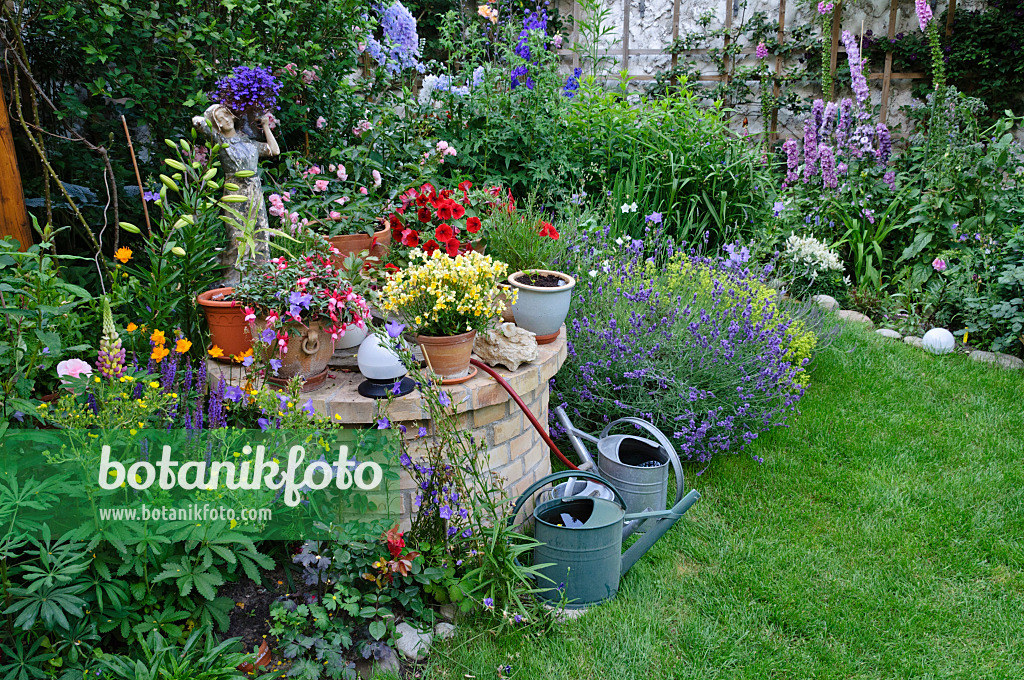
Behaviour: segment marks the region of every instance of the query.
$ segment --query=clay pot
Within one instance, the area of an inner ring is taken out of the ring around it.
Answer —
[[[233,294],[233,287],[211,289],[198,295],[197,302],[205,314],[210,332],[212,345],[223,350],[223,356],[217,360],[229,363],[231,355],[240,355],[252,348],[251,338],[242,306],[236,301],[230,299]]]
[[[276,378],[286,381],[298,375],[306,379],[318,376],[324,372],[334,351],[334,342],[330,334],[324,331],[320,320],[313,320],[306,326],[295,323],[288,324],[285,329],[288,334],[288,353],[278,354],[276,344],[266,347],[265,351],[270,352],[273,358],[282,360],[282,366],[278,369]],[[265,324],[258,321],[252,323],[251,328],[255,338],[265,329]]]
[[[271,656],[268,644],[265,640],[260,643],[254,662],[244,662],[236,667],[238,670],[244,673],[252,673],[258,668],[263,668],[270,665],[271,660]]]
[[[536,334],[538,344],[546,344],[554,341],[558,334],[568,312],[571,300],[572,289],[577,282],[573,277],[564,273],[548,270],[531,270],[512,273],[508,279],[509,284],[518,289],[517,301],[512,308],[516,324],[520,327]],[[547,275],[562,281],[561,285],[548,287],[531,285],[518,279],[528,275]]]
[[[352,253],[358,253],[364,250],[370,251],[370,255],[382,258],[387,254],[392,238],[390,225],[382,230],[374,233],[372,237],[364,233],[333,236],[328,239],[332,246],[339,250],[340,255],[332,255],[332,262],[337,267],[341,267],[345,257]]]
[[[444,336],[440,337],[417,335],[416,340],[422,349],[429,366],[433,371],[444,379],[460,378],[468,374],[470,367],[470,361],[476,334],[476,330],[453,336]]]

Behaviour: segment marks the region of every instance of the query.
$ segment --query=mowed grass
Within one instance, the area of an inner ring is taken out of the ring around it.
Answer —
[[[543,636],[481,634],[481,622],[463,622],[455,640],[436,644],[421,677],[428,679],[496,678],[498,665],[512,665],[506,676],[525,679],[598,678],[614,680],[687,678],[1024,678],[1024,372],[1003,371],[956,356],[937,357],[858,329],[847,329],[813,361],[811,386],[790,426],[760,437],[752,449],[766,461],[761,466],[744,455],[718,458],[698,477],[699,467],[687,467],[687,483],[704,497],[624,578],[617,598]]]

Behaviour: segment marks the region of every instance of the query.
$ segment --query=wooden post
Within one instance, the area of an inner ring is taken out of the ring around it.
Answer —
[[[945,32],[945,36],[951,36],[956,8],[956,0],[951,0],[948,8],[946,25]]]
[[[732,16],[733,4],[734,0],[725,0],[726,8],[726,12],[725,23],[726,33],[724,37],[724,50],[727,52],[731,42]],[[730,80],[730,59],[728,54],[724,54],[722,80],[727,86]]]
[[[571,40],[573,48],[572,65],[573,69],[580,68],[581,66],[579,53],[577,49],[579,32],[579,23],[581,19],[581,15],[579,2],[574,1],[572,10],[573,22],[573,28],[571,34]]]
[[[893,53],[890,49],[886,54],[883,77],[881,100],[881,106],[880,123],[885,124],[887,120],[891,83]],[[895,30],[898,17],[898,0],[891,0],[888,31],[888,37],[891,45],[895,35]]]
[[[680,0],[673,0],[672,23],[673,21],[672,32],[672,38],[673,46],[679,37],[680,4]],[[678,54],[674,51],[671,57],[671,66],[674,73],[678,65]],[[673,76],[673,82],[675,82],[675,76]]]
[[[629,47],[630,16],[631,10],[631,0],[623,0],[623,27],[622,50],[622,70],[628,73],[629,65],[629,56],[630,52]]]
[[[15,149],[5,100],[3,94],[3,81],[0,77],[0,237],[12,236],[20,242],[22,251],[26,250],[33,242],[27,212],[25,207],[23,191],[20,174],[17,165]]]
[[[837,64],[838,48],[842,16],[842,4],[843,0],[837,0],[833,17],[831,41],[830,66],[832,73],[835,74]],[[828,100],[831,101],[835,99],[835,78],[833,77],[828,94]]]
[[[777,102],[781,93],[780,80],[782,72],[782,56],[777,54],[776,58],[775,73],[775,78],[773,82],[773,94]],[[784,39],[786,0],[780,0],[779,7],[779,21],[778,38],[779,48],[781,49]],[[769,140],[773,143],[777,141],[778,107],[774,106],[772,113],[769,132]],[[769,124],[766,120],[764,123]]]

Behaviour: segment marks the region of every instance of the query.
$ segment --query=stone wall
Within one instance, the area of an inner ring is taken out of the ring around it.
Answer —
[[[501,386],[481,370],[477,375],[465,383],[445,387],[459,415],[461,427],[470,430],[475,438],[486,443],[490,469],[501,476],[511,497],[518,497],[532,483],[551,472],[549,449],[519,407]],[[548,424],[549,382],[566,360],[566,332],[564,326],[554,343],[541,346],[538,359],[513,371],[495,369],[513,388],[544,428]],[[362,378],[358,373],[336,371],[324,387],[309,394],[317,411],[328,416],[340,415],[340,421],[355,427],[372,426],[380,415],[379,402],[359,396],[356,389]],[[416,457],[417,431],[422,424],[430,431],[430,423],[417,392],[394,400],[388,414],[394,426],[405,425],[407,439],[411,442],[410,455]],[[402,521],[406,526],[413,512],[413,500],[416,490],[411,478],[403,470],[400,483]]]

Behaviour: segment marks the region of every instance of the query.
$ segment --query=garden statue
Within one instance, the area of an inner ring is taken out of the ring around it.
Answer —
[[[263,116],[259,119],[266,142],[255,141],[236,128],[236,117],[229,108],[221,104],[213,104],[202,115],[193,117],[193,126],[213,143],[221,145],[219,156],[226,182],[238,186],[235,190],[224,189],[224,196],[244,196],[247,201],[231,205],[250,221],[248,225],[238,224],[236,219],[229,222],[230,238],[227,246],[220,256],[221,263],[229,267],[223,285],[232,285],[239,280],[238,264],[240,243],[256,241],[255,252],[248,252],[243,255],[269,257],[269,244],[267,240],[268,220],[258,168],[258,158],[279,155],[280,149],[271,131],[268,116]],[[237,173],[248,170],[252,175],[240,177]]]

